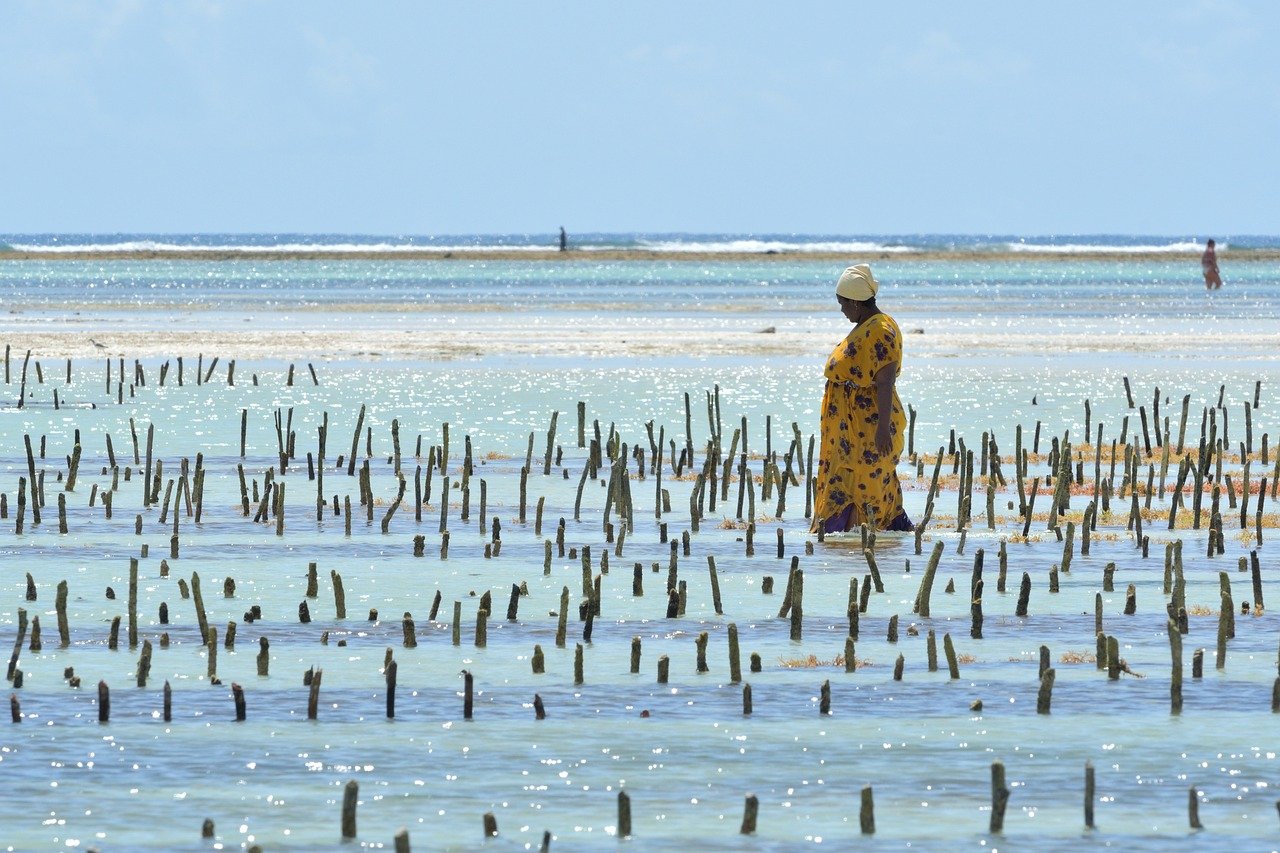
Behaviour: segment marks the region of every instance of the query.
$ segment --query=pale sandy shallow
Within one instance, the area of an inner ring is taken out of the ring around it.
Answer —
[[[720,252],[664,250],[616,249],[558,251],[534,249],[484,249],[435,250],[421,249],[354,251],[309,250],[305,251],[225,250],[33,251],[0,251],[0,261],[49,260],[185,260],[224,261],[228,260],[281,261],[314,260],[444,261],[471,260],[588,262],[607,261],[761,261],[848,261],[851,253],[818,251]],[[925,251],[862,253],[859,257],[865,260],[959,261],[966,260],[989,262],[1025,260],[1038,262],[1094,260],[1195,261],[1194,253],[1178,251],[1134,252],[1106,251],[1093,252],[929,250]],[[1280,259],[1280,250],[1268,249],[1231,250],[1230,262],[1273,261]],[[1228,253],[1222,252],[1219,259],[1227,259]]]
[[[639,329],[625,325],[580,327],[523,331],[512,321],[462,328],[438,328],[426,331],[360,329],[341,332],[296,330],[268,331],[112,331],[105,333],[83,330],[0,333],[0,341],[10,346],[10,358],[19,362],[29,348],[37,359],[121,357],[147,359],[196,354],[248,359],[342,361],[412,360],[439,361],[532,357],[549,358],[634,358],[687,359],[717,357],[822,359],[841,336],[837,329],[775,332],[699,330],[684,334],[668,329]],[[997,359],[1081,357],[1107,362],[1121,357],[1181,357],[1213,362],[1243,360],[1280,364],[1280,332],[1157,332],[1102,335],[1093,332],[1023,333],[1003,331],[996,336],[985,330],[930,330],[906,335],[906,352],[910,358],[992,358]],[[95,347],[90,338],[107,345]]]

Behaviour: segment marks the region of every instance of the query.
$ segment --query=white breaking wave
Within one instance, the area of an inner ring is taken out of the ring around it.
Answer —
[[[61,244],[30,244],[14,243],[9,247],[18,252],[63,253],[124,253],[147,252],[170,253],[296,253],[319,252],[352,253],[371,252],[386,253],[430,251],[437,252],[544,251],[552,247],[539,245],[416,245],[380,243],[293,243],[262,245],[193,245],[144,240],[107,243]]]
[[[1011,252],[1055,253],[1062,254],[1089,253],[1138,254],[1166,253],[1171,252],[1200,253],[1204,251],[1205,246],[1192,240],[1158,245],[1126,245],[1029,243],[1020,241],[1007,243],[1004,248]],[[1226,244],[1219,244],[1219,248],[1226,249]]]
[[[711,241],[689,241],[677,240],[657,241],[637,240],[637,248],[653,251],[719,253],[753,253],[782,252],[795,253],[812,252],[853,254],[879,252],[906,253],[920,251],[916,248],[897,245],[893,246],[867,241],[800,242],[773,240],[738,239]]]

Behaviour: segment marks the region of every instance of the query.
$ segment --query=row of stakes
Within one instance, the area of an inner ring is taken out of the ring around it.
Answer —
[[[990,834],[1003,834],[1005,817],[1011,791],[1006,781],[1006,770],[1003,761],[995,760],[991,766],[991,800],[988,828]],[[344,786],[341,806],[340,833],[343,841],[357,840],[357,809],[359,801],[358,781],[350,780]],[[1096,799],[1095,771],[1091,762],[1086,761],[1084,769],[1083,800],[1083,817],[1085,829],[1096,830],[1094,806]],[[613,834],[620,839],[634,839],[631,795],[624,790],[617,793],[617,820]],[[862,834],[871,835],[876,833],[873,786],[865,785],[860,789],[859,827]],[[755,794],[746,794],[739,834],[752,836],[757,833],[760,815],[760,800]],[[1200,791],[1194,784],[1188,788],[1187,809],[1188,827],[1194,830],[1203,830],[1204,826],[1200,819]],[[491,811],[482,816],[483,838],[493,838],[499,835],[497,819]],[[394,836],[395,853],[410,853],[410,840],[408,830],[402,827]],[[216,836],[214,820],[206,819],[202,826],[202,838],[213,840]],[[553,836],[551,831],[544,831],[540,850],[548,852]],[[261,846],[253,845],[248,850],[261,852]],[[1280,799],[1275,806],[1280,814]]]
[[[1202,414],[1201,434],[1198,458],[1194,467],[1188,464],[1188,457],[1182,457],[1176,494],[1180,493],[1188,474],[1193,474],[1196,482],[1195,527],[1199,526],[1200,507],[1198,497],[1216,451],[1218,459],[1218,476],[1214,482],[1221,482],[1221,460],[1225,449],[1229,447],[1227,431],[1227,410],[1223,405],[1222,397],[1225,390],[1225,385],[1220,390],[1218,405],[1212,409],[1207,407]],[[1156,435],[1156,446],[1162,449],[1160,483],[1160,494],[1164,493],[1165,479],[1170,459],[1170,449],[1172,445],[1172,425],[1167,417],[1161,431],[1159,420],[1160,391],[1156,387],[1153,402],[1154,417],[1157,426]],[[1246,438],[1241,444],[1240,458],[1245,462],[1243,492],[1246,505],[1249,492],[1248,473],[1248,458],[1253,452],[1252,418],[1250,412],[1260,406],[1261,380],[1255,384],[1253,407],[1246,401],[1244,407],[1246,427]],[[1020,514],[1025,515],[1029,526],[1035,498],[1035,486],[1039,483],[1033,483],[1032,497],[1028,503],[1024,482],[1026,475],[1026,452],[1021,445],[1021,426],[1017,429],[1018,449],[1014,457],[1018,475],[1019,505]],[[1056,436],[1053,441],[1054,448],[1050,455],[1050,466],[1056,473],[1055,454],[1065,469],[1058,478],[1059,485],[1055,492],[1054,510],[1059,505],[1063,485],[1069,487],[1072,481],[1070,469],[1070,447],[1064,435],[1061,447]],[[782,506],[784,502],[785,485],[788,481],[795,482],[792,467],[792,455],[795,455],[795,468],[802,473],[805,469],[804,461],[800,458],[800,445],[801,437],[798,425],[793,424],[792,428],[796,435],[796,439],[789,450],[786,459],[786,474],[775,478],[780,486],[779,505]],[[685,393],[686,447],[681,450],[679,463],[675,458],[675,443],[672,439],[672,462],[678,476],[681,467],[685,464],[693,465],[693,446],[689,395]],[[717,386],[714,396],[708,390],[707,395],[708,418],[713,437],[712,448],[719,448],[723,435],[723,428],[720,421],[719,390]],[[1136,492],[1138,477],[1129,478],[1131,457],[1135,476],[1138,459],[1137,445],[1130,446],[1127,439],[1128,421],[1126,416],[1123,426],[1119,443],[1124,446],[1126,457],[1126,481]],[[998,456],[996,456],[994,434],[984,434],[981,450],[982,454],[982,473],[986,473],[988,466],[988,451],[992,453],[991,465],[993,478],[999,480],[1003,485],[1004,479],[999,470]],[[1095,490],[1094,501],[1095,505],[1101,500],[1105,508],[1109,494],[1099,494],[1099,485],[1101,481],[1097,468],[1103,455],[1102,424],[1098,423],[1097,447],[1094,451],[1095,463]],[[969,519],[970,507],[966,505],[966,493],[973,489],[972,471],[961,472],[962,480],[966,480],[970,488],[961,490],[960,504],[957,509],[958,526],[962,526]],[[741,467],[745,466],[746,434],[745,418],[741,430],[735,431],[734,442],[725,461],[725,473],[723,485],[727,487],[737,445],[738,433],[742,435],[744,452]],[[293,457],[294,443],[292,430],[286,430],[290,439],[285,442],[281,431],[281,412],[276,412],[277,432],[280,436],[282,470],[286,460]],[[908,442],[909,447],[908,454],[915,463],[922,469],[924,458],[916,455],[914,448],[914,431],[916,412],[913,407],[909,407],[910,418]],[[1182,417],[1178,430],[1177,455],[1182,456],[1190,396],[1183,397]],[[362,407],[352,446],[352,451],[348,467],[348,475],[354,475],[356,451],[364,417],[364,407]],[[956,437],[953,429],[950,442],[951,446],[949,453],[957,466],[961,460],[969,462],[962,439],[957,454]],[[555,424],[558,413],[553,413],[551,426],[547,437],[548,441],[547,454],[544,464],[544,474],[549,473],[555,432]],[[1142,418],[1143,432],[1143,445],[1147,459],[1152,459],[1151,440],[1147,423],[1145,407],[1139,407]],[[658,469],[658,463],[664,444],[660,437],[656,443],[650,434],[650,444],[653,457],[653,468]],[[579,403],[579,447],[585,446],[585,425],[584,404]],[[710,480],[713,485],[711,498],[714,509],[714,484],[716,469],[710,463],[704,467],[703,477]],[[144,491],[146,491],[151,479],[151,437],[149,429],[148,440],[148,475],[144,482]],[[244,442],[248,413],[246,409],[242,413],[241,436],[241,456],[244,456]],[[1085,431],[1087,440],[1090,425],[1091,411],[1089,400],[1084,401],[1085,411]],[[135,379],[145,386],[145,373],[140,363],[135,361]],[[1262,449],[1261,454],[1262,464],[1266,466],[1268,454],[1267,437],[1264,433],[1262,437]],[[397,446],[394,456],[397,462],[396,470],[399,471],[399,452],[398,431],[393,423],[393,440]],[[1117,447],[1113,440],[1111,450],[1111,476],[1107,482],[1113,481]],[[1272,480],[1272,493],[1275,498],[1277,482],[1280,478],[1280,458],[1277,458],[1277,470]],[[1040,421],[1036,425],[1034,446],[1031,452],[1038,454],[1040,439]],[[324,457],[324,435],[327,431],[327,420],[321,431],[320,459]],[[1176,499],[1170,514],[1170,529],[1174,526],[1178,505]],[[1148,478],[1147,502],[1149,510],[1152,491],[1150,482],[1154,474],[1154,467]],[[1131,409],[1134,405],[1127,377],[1125,377],[1125,389]],[[811,469],[814,437],[809,437],[809,463],[807,467]],[[158,494],[152,493],[143,495],[149,505],[158,499]],[[1232,482],[1228,476],[1226,482],[1228,491],[1235,506]],[[931,486],[930,505],[934,496],[937,479],[937,469]],[[135,427],[134,432],[134,460],[138,462],[137,436]],[[765,489],[770,485],[768,465],[766,464]],[[766,446],[770,443],[772,429],[766,429]],[[595,448],[599,447],[599,425],[597,421],[595,428],[597,439]],[[1217,428],[1219,419],[1221,423],[1221,441],[1217,440]],[[739,495],[739,506],[738,517],[742,515],[742,495]],[[371,455],[371,433],[367,440],[369,455]],[[216,357],[207,374],[211,375],[217,361]],[[532,454],[533,434],[530,434],[530,461]],[[161,369],[161,385],[168,362]],[[811,485],[806,477],[806,491],[811,493]],[[599,452],[597,448],[593,452],[593,458],[599,460]],[[808,516],[809,502],[807,493],[806,498],[806,517]],[[445,429],[445,447],[447,455],[447,423]],[[700,509],[704,500],[700,495],[697,504]],[[770,449],[766,447],[766,462],[771,455]],[[312,367],[313,382],[319,382]],[[922,533],[929,514],[927,511],[926,520],[920,526]],[[988,506],[989,526],[991,522],[991,507]],[[120,375],[123,376],[123,359],[121,359]],[[1050,528],[1054,528],[1052,511],[1050,521]],[[179,376],[181,377],[181,358],[179,358]],[[1244,510],[1242,506],[1242,528],[1244,525]],[[991,492],[989,487],[988,492],[988,503],[990,504]],[[403,494],[403,481],[402,492],[397,498],[397,505]],[[522,500],[521,518],[525,517]],[[421,437],[419,437],[419,456],[421,451]],[[718,461],[719,451],[713,453]],[[432,468],[428,465],[428,479]],[[311,471],[312,479],[316,479],[314,471]],[[112,362],[108,359],[108,372]],[[290,374],[290,385],[292,381],[292,368]],[[1259,529],[1259,545],[1262,539]],[[525,470],[529,469],[530,465],[526,463]],[[1257,515],[1261,516],[1261,505]],[[696,517],[699,513],[694,511],[696,526]],[[292,409],[288,415],[291,421]],[[26,373],[24,361],[24,380]],[[68,373],[71,368],[68,361]],[[41,448],[43,457],[43,439]],[[1265,492],[1265,483],[1261,491]],[[362,487],[362,499],[365,491]],[[924,470],[919,470],[922,477]],[[107,440],[110,447],[110,436]],[[74,480],[74,472],[70,477]],[[938,455],[942,455],[941,448]],[[1121,495],[1124,489],[1122,484]],[[323,502],[318,499],[318,504]]]
[[[1182,637],[1189,630],[1185,600],[1185,585],[1176,548],[1171,546],[1166,585],[1173,593],[1167,625],[1171,657],[1171,710],[1175,715],[1181,711],[1183,671]],[[1102,595],[1095,594],[1095,632],[1097,643],[1096,665],[1115,681],[1127,667],[1119,654],[1119,639],[1102,631]],[[1217,669],[1225,669],[1227,643],[1236,633],[1229,578],[1224,571],[1220,576],[1222,603],[1218,622]],[[845,672],[855,672],[857,667],[855,643],[858,632],[858,611],[864,607],[870,580],[861,587],[865,595],[859,596],[856,577],[850,582],[849,630],[844,649]],[[799,639],[803,607],[804,573],[793,567],[780,617],[790,616],[792,639]],[[1051,666],[1048,646],[1040,646],[1038,713],[1049,713],[1056,672]],[[20,608],[18,633],[7,676],[17,689],[23,685],[23,675],[17,664],[27,629],[26,611]],[[731,683],[742,682],[737,625],[729,622],[726,630]],[[388,647],[383,665],[387,689],[386,699],[387,717],[393,719],[398,665]],[[304,673],[304,685],[309,686],[308,719],[316,719],[323,671],[313,668]],[[151,640],[143,641],[137,668],[137,686],[146,687],[152,658]],[[208,677],[216,685],[217,629],[207,627]],[[477,614],[476,646],[485,646],[487,616],[491,605],[486,593]],[[950,677],[959,680],[959,661],[949,632],[942,642]],[[696,638],[697,672],[709,672],[706,653],[710,634],[703,630]],[[922,612],[941,547],[939,542],[917,599],[916,613]],[[109,721],[110,701],[106,681],[98,684],[98,721]],[[557,645],[564,646],[569,594],[567,586],[562,589]],[[402,623],[405,648],[417,647],[416,624],[407,612]],[[574,684],[584,684],[584,644],[576,643],[574,659]],[[473,674],[465,670],[464,718],[471,719],[473,703]],[[259,636],[258,675],[268,676],[269,641]],[[928,669],[938,671],[936,632],[930,628],[927,638]],[[237,721],[245,720],[245,701],[241,685],[231,685]],[[641,637],[632,637],[630,670],[634,675],[640,671]],[[535,675],[546,671],[541,645],[535,645],[530,664]],[[658,658],[658,683],[668,683],[670,658],[664,654]],[[453,644],[460,644],[461,602],[454,602]],[[59,585],[60,630],[66,632],[65,615],[66,582]],[[37,616],[32,623],[30,649],[38,652],[42,646]],[[830,681],[821,687],[820,713],[830,713]],[[1202,678],[1204,649],[1193,656],[1192,678]],[[896,614],[888,620],[887,642],[898,641],[898,618]],[[171,720],[171,691],[167,681],[164,688],[163,719]],[[1271,712],[1280,712],[1280,676],[1272,688]],[[12,722],[21,722],[20,702],[16,693],[10,696]],[[898,654],[892,677],[899,682],[903,677],[905,656]],[[744,683],[743,713],[752,712],[751,687]],[[586,617],[585,638],[589,643],[592,607],[587,601],[583,609]],[[973,585],[976,603],[981,599],[980,558]],[[750,669],[754,674],[763,670],[759,653],[750,654]],[[70,666],[63,673],[73,688],[81,682]],[[110,646],[115,648],[120,619],[113,619]],[[539,720],[545,716],[541,698],[535,695],[534,707]],[[975,620],[970,636],[980,638],[980,620]],[[235,623],[230,623],[226,643],[232,647]],[[198,576],[192,575],[199,610],[204,610],[198,596]],[[1126,613],[1132,614],[1134,598],[1130,593]],[[513,584],[512,599],[517,601],[521,588]],[[131,637],[136,643],[136,622],[131,621]],[[325,631],[320,642],[327,644],[329,631]],[[1028,577],[1024,572],[1024,597]],[[131,574],[136,578],[136,560]]]

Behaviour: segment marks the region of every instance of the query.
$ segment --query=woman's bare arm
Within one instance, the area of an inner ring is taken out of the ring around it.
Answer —
[[[886,364],[878,371],[874,378],[876,405],[878,416],[875,439],[875,445],[878,453],[882,456],[888,455],[892,450],[893,443],[891,430],[892,420],[892,408],[896,375],[896,364]]]

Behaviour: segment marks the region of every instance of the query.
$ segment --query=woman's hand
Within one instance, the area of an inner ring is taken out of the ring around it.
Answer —
[[[892,445],[891,422],[890,418],[882,415],[879,420],[876,427],[875,444],[876,449],[880,456],[887,457],[892,451]]]

